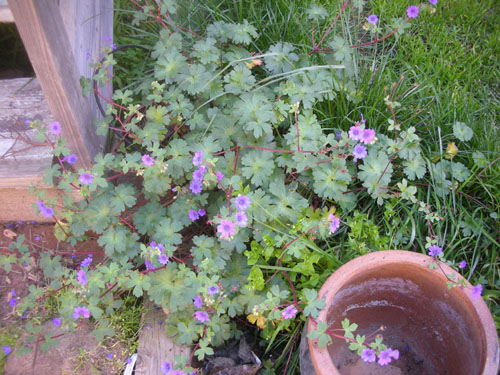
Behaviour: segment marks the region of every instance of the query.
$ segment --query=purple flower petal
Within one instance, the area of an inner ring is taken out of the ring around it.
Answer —
[[[371,14],[371,15],[367,17],[367,19],[370,24],[374,25],[378,22],[378,18],[375,14]]]
[[[286,308],[286,309],[282,311],[282,318],[285,319],[290,319],[294,317],[297,313],[298,312],[296,308],[292,305],[291,305]]]
[[[479,284],[473,287],[472,288],[471,294],[471,298],[475,299],[480,298],[480,297],[482,293],[482,289],[483,289],[481,284]]]
[[[55,121],[56,122],[52,122],[49,126],[49,129],[52,134],[56,135],[60,134],[61,130],[61,126],[59,122]]]
[[[238,196],[235,200],[235,205],[238,211],[244,211],[249,208],[251,203],[249,198],[246,196]]]
[[[411,5],[413,6],[408,7],[407,10],[407,14],[408,18],[416,18],[418,16],[419,12],[419,10],[417,6]]]

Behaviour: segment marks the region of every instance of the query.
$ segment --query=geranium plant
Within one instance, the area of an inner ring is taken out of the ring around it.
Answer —
[[[379,205],[396,198],[418,206],[429,223],[428,247],[437,246],[439,239],[432,233],[431,224],[440,219],[427,204],[416,199],[414,182],[430,172],[446,194],[452,180],[465,181],[469,172],[464,165],[450,158],[430,163],[421,147],[417,130],[398,118],[401,100],[413,86],[406,88],[403,78],[385,93],[386,123],[376,123],[357,110],[342,127],[319,108],[323,102],[334,103],[340,94],[353,103],[360,101],[356,86],[357,72],[365,68],[361,51],[387,39],[399,37],[418,13],[418,7],[408,7],[408,16],[385,22],[372,13],[366,20],[354,17],[364,30],[359,43],[351,43],[343,34],[337,20],[362,13],[364,1],[345,1],[331,20],[325,8],[315,4],[307,11],[312,28],[312,43],[307,53],[290,43],[278,40],[266,51],[257,50],[253,42],[259,37],[255,27],[247,22],[238,24],[219,21],[207,26],[202,35],[176,22],[177,3],[172,0],[137,5],[135,24],[154,23],[159,27],[158,39],[151,51],[155,69],[133,89],[117,89],[109,99],[87,80],[83,79],[85,94],[93,90],[107,105],[105,117],[96,124],[98,133],[115,135],[111,150],[97,156],[91,170],[75,170],[76,157],[60,138],[53,146],[58,162],[47,172],[46,181],[68,192],[78,192],[81,198],[75,201],[70,194],[64,198],[64,208],[38,191],[36,208],[44,215],[56,219],[56,236],[73,244],[95,236],[103,252],[98,263],[88,253],[75,255],[87,257],[75,268],[66,266],[64,258],[43,252],[39,254],[41,266],[50,282],[47,288],[35,287],[18,305],[18,311],[37,310],[39,300],[48,293],[61,299],[58,323],[73,331],[82,319],[95,319],[97,339],[113,333],[107,319],[120,304],[119,293],[130,289],[137,298],[146,294],[154,303],[168,310],[165,327],[168,334],[181,344],[195,345],[193,352],[200,360],[214,353],[213,349],[238,331],[232,318],[243,315],[262,330],[265,337],[274,339],[278,331],[291,329],[295,320],[315,319],[324,305],[315,290],[340,263],[336,254],[321,245],[333,240],[361,200],[372,199]],[[368,348],[358,341],[354,347],[366,361],[374,362],[376,350],[382,366],[398,355],[378,342]],[[112,45],[95,64],[95,79],[104,85],[109,78],[109,67],[115,63]],[[30,257],[21,238],[10,247],[19,257],[8,257],[3,263],[24,262]],[[319,322],[315,335],[325,346],[330,338],[325,323]],[[44,141],[46,130],[57,135],[61,126],[34,123]],[[457,123],[456,134],[461,141],[470,138],[470,127]],[[344,338],[354,340],[354,326],[347,322]],[[190,372],[188,357],[176,364],[182,371]],[[44,338],[45,349],[56,343],[53,338]]]

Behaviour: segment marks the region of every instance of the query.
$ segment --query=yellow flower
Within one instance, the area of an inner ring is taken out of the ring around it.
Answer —
[[[454,142],[447,144],[447,146],[445,158],[450,160],[454,158],[456,155],[458,151],[458,149]]]
[[[256,313],[249,314],[247,317],[247,319],[250,323],[255,324],[261,329],[264,329],[266,325],[267,318],[266,318],[261,314],[258,312],[254,312]]]

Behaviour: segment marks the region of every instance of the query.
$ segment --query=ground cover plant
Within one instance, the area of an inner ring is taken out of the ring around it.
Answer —
[[[108,67],[113,65],[120,85],[111,98],[97,92],[107,104],[106,117],[98,123],[97,132],[114,135],[108,153],[98,156],[91,171],[75,169],[76,158],[60,139],[53,149],[58,160],[46,177],[68,192],[78,190],[84,199],[76,203],[68,196],[63,207],[39,193],[37,207],[44,215],[57,219],[56,234],[71,243],[96,233],[105,258],[98,266],[87,259],[75,268],[63,266],[61,258],[40,253],[40,262],[51,284],[16,302],[19,312],[36,309],[36,298],[47,293],[58,295],[62,305],[57,318],[70,330],[89,317],[97,322],[96,337],[114,334],[109,321],[117,306],[115,296],[128,289],[138,298],[145,293],[158,305],[169,310],[165,330],[180,343],[194,344],[194,355],[202,360],[225,340],[239,334],[237,319],[245,319],[259,328],[265,353],[280,347],[283,355],[265,365],[267,373],[292,373],[297,370],[297,337],[306,318],[315,319],[325,303],[317,297],[317,290],[333,270],[354,257],[370,252],[394,247],[427,253],[439,261],[447,261],[471,279],[477,299],[483,294],[493,312],[497,311],[498,279],[498,158],[493,141],[498,138],[495,120],[498,88],[493,71],[477,78],[487,81],[478,91],[462,72],[450,70],[448,61],[498,65],[490,53],[469,58],[466,41],[457,40],[455,60],[426,62],[437,33],[427,32],[437,24],[444,29],[450,25],[438,22],[441,13],[462,15],[463,2],[372,4],[360,0],[328,3],[258,2],[129,2],[127,37],[116,38],[96,61],[96,81],[109,80]],[[364,360],[385,365],[399,355],[377,339],[370,347],[354,336],[355,325],[346,321],[343,336],[331,331],[320,321],[314,334],[324,346],[335,336],[348,338]],[[3,262],[25,261],[27,255],[20,239],[9,249],[21,257],[10,256]],[[496,27],[488,6],[477,5],[478,14],[492,20],[483,30]],[[41,132],[59,133],[60,124],[34,124]],[[464,17],[458,27],[474,28],[480,18]],[[187,358],[176,361],[177,369],[188,373]],[[119,51],[120,44],[139,43],[142,47]],[[498,48],[492,36],[485,44],[493,51]],[[87,94],[93,90],[92,82],[84,81]],[[450,90],[455,94],[447,100],[440,93]],[[46,337],[46,349],[57,342]],[[471,33],[483,43],[487,36]]]

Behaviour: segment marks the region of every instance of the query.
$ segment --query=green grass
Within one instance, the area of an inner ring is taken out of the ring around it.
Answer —
[[[385,129],[390,114],[384,103],[384,90],[405,75],[397,91],[401,93],[410,90],[401,99],[403,108],[397,112],[397,118],[408,126],[416,127],[430,159],[437,160],[445,153],[447,144],[455,141],[459,151],[455,159],[468,167],[472,173],[470,178],[457,186],[446,197],[440,194],[428,174],[419,187],[418,198],[428,203],[444,220],[434,226],[435,235],[444,240],[446,259],[456,263],[466,259],[468,266],[463,274],[474,284],[480,282],[484,284],[484,297],[500,329],[500,290],[498,252],[500,248],[500,171],[499,148],[500,140],[498,120],[500,88],[500,4],[494,0],[477,1],[463,0],[439,1],[435,14],[424,11],[412,23],[412,27],[395,43],[392,37],[377,45],[364,48],[355,84],[359,100],[353,102],[340,95],[335,100],[323,103],[316,108],[318,117],[345,130],[361,111],[376,129]],[[179,15],[197,32],[201,32],[206,25],[217,20],[241,22],[246,19],[257,28],[260,37],[253,47],[254,51],[264,51],[278,40],[290,42],[305,52],[311,49],[311,26],[304,13],[309,1],[293,0],[248,0],[209,0],[197,2],[185,1]],[[415,208],[396,199],[379,208],[370,198],[360,201],[359,210],[368,217],[361,225],[378,227],[379,237],[375,236],[363,238],[369,249],[377,249],[383,242],[382,237],[388,238],[390,248],[404,248],[424,252],[425,238],[429,233],[424,216]],[[368,2],[361,18],[375,12],[383,23],[394,17],[404,17],[411,0],[373,0]],[[360,254],[349,243],[349,234],[345,228],[343,233],[335,238],[335,242],[325,244],[325,249],[335,252],[343,263]],[[144,32],[130,27],[123,20],[115,24],[117,40],[127,41],[122,34],[132,33],[132,37],[145,43],[152,43],[154,30],[148,25]],[[475,130],[471,141],[464,143],[453,137],[452,128],[455,121],[464,122]],[[316,1],[326,6],[332,18],[338,13],[340,1]],[[337,29],[348,31],[351,39],[358,36],[346,19],[341,17]],[[486,165],[475,165],[472,154],[479,150],[486,156]],[[127,0],[114,0],[123,9],[132,9]],[[320,62],[329,56],[315,56],[313,61]],[[131,52],[131,62],[142,60]],[[135,68],[131,63],[126,69],[132,74]],[[287,374],[298,373],[291,365]],[[118,13],[117,17],[126,17],[130,13]],[[369,68],[374,66],[378,69],[374,74]],[[421,114],[414,116],[420,108]]]

